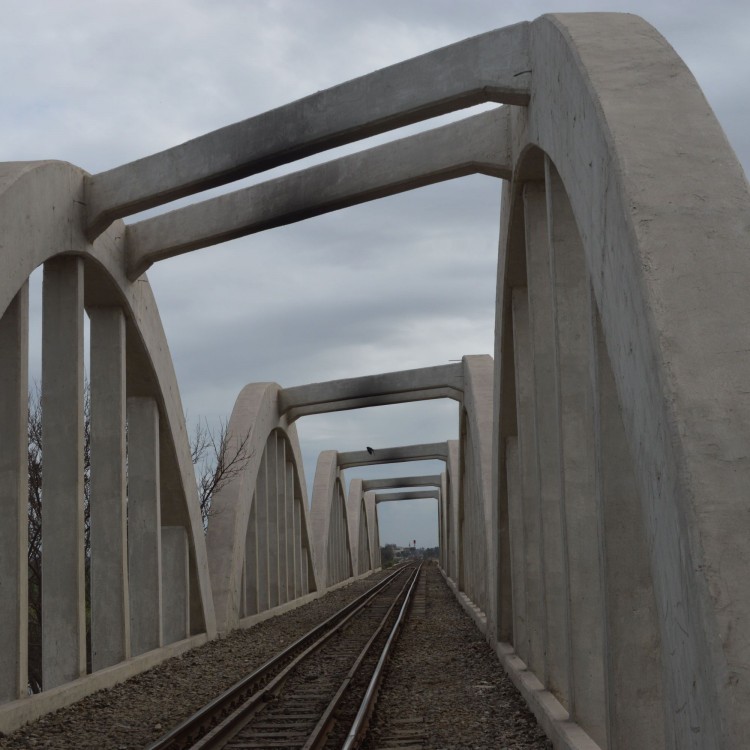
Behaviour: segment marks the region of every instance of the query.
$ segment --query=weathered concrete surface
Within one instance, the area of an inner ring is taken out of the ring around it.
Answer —
[[[450,111],[489,101],[525,105],[529,95],[527,22],[486,33],[369,74],[244,121],[213,132],[163,152],[90,177],[87,184],[88,222],[90,235],[97,235],[115,218],[125,216],[198,191],[241,178],[317,152]]]
[[[511,175],[507,109],[499,108],[454,123],[297,172],[128,225],[126,233],[128,275],[134,280],[148,269],[153,262],[264,230],[294,222],[364,202],[475,173],[507,178]]]

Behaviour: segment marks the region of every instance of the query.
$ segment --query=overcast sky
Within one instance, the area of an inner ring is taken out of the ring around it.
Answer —
[[[346,80],[472,35],[555,11],[614,10],[638,13],[656,26],[693,70],[746,170],[750,162],[750,2],[515,2],[496,0],[148,0],[35,0],[1,0],[0,61],[0,161],[62,159],[94,173],[136,159]],[[284,386],[445,363],[466,354],[492,353],[500,182],[479,175],[382,200],[162,262],[149,271],[173,357],[189,422],[203,416],[213,423],[230,414],[237,393],[248,382],[272,380]],[[298,423],[310,492],[317,452],[438,441],[457,437],[457,410],[453,402],[431,402],[304,418]],[[416,501],[381,507],[381,542],[438,544],[435,501]],[[352,471],[364,477],[439,472],[442,464],[424,463]]]

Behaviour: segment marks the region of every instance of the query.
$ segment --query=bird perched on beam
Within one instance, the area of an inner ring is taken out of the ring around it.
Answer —
[[[372,455],[374,454],[374,449],[371,447],[367,446],[366,449],[369,454]]]

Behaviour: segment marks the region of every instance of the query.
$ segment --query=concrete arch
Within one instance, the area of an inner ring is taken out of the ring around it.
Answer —
[[[246,441],[246,462],[242,472],[219,491],[214,498],[207,538],[209,564],[219,632],[225,632],[241,624],[243,620],[319,590],[307,511],[307,496],[296,429],[279,416],[277,407],[279,386],[271,382],[246,385],[237,398],[228,426],[230,454],[236,451],[240,441]]]
[[[216,634],[203,534],[188,441],[176,380],[157,309],[147,279],[133,285],[124,275],[123,225],[116,223],[91,245],[81,230],[84,171],[59,161],[0,165],[0,215],[6,249],[0,283],[1,442],[14,448],[2,452],[0,506],[9,519],[0,567],[3,583],[2,622],[3,646],[0,695],[4,701],[26,696],[26,450],[28,370],[28,276],[44,264],[42,397],[45,423],[45,451],[44,602],[43,640],[46,645],[43,667],[45,688],[63,685],[86,675],[83,585],[83,367],[83,313],[91,317],[92,495],[100,500],[92,505],[92,659],[95,672],[79,689],[85,692],[107,685],[197,642],[184,640],[192,634],[203,640]],[[60,705],[66,697],[59,691],[3,706],[0,723],[10,727]],[[129,530],[125,520],[125,423],[128,419],[131,457],[128,467]],[[183,642],[183,646],[164,648],[173,641]]]
[[[746,666],[747,641],[727,635],[750,630],[750,597],[743,583],[748,562],[744,493],[750,464],[736,449],[749,443],[750,405],[741,394],[749,375],[746,360],[725,354],[746,349],[750,318],[745,289],[750,275],[744,228],[750,218],[747,182],[692,75],[666,42],[643,20],[627,15],[582,14],[543,17],[532,24],[530,37],[533,83],[529,108],[513,113],[514,179],[505,191],[498,287],[496,413],[497,566],[510,559],[513,579],[498,582],[498,640],[504,639],[501,607],[513,606],[513,643],[534,672],[599,745],[614,747],[742,747],[750,728],[750,674]],[[535,701],[551,732],[562,731],[538,692]],[[521,532],[523,548],[503,540],[508,524]],[[584,644],[575,633],[581,620],[596,624]],[[538,498],[536,521],[529,511],[528,498]],[[544,551],[540,560],[528,557],[534,546]],[[579,591],[588,582],[592,595],[582,600]]]

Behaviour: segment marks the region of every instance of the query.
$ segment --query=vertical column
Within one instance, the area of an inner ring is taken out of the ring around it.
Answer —
[[[515,650],[528,665],[528,636],[526,632],[526,603],[525,578],[523,506],[521,492],[518,444],[518,437],[509,437],[506,441],[506,469],[509,525],[511,544],[512,607],[513,615],[513,635]]]
[[[514,288],[512,294],[512,310],[518,440],[517,444],[520,473],[520,487],[523,517],[523,567],[525,574],[526,610],[526,636],[528,643],[525,647],[527,664],[541,681],[546,671],[545,661],[546,619],[544,605],[544,579],[542,569],[541,530],[541,514],[536,452],[534,442],[533,387],[528,310],[528,297],[526,288]],[[516,649],[521,653],[517,643]]]
[[[122,309],[115,307],[95,307],[90,310],[91,414],[90,434],[92,467],[90,489],[91,558],[90,566],[91,596],[91,635],[92,669],[95,671],[130,658],[129,599],[127,569],[125,434],[125,319]]]
[[[286,600],[291,601],[296,598],[295,585],[296,558],[295,553],[295,494],[294,465],[289,459],[285,464],[286,480],[286,493],[285,497],[286,513],[285,529],[286,547]]]
[[[3,520],[0,526],[0,704],[24,696],[27,690],[28,618],[28,571],[27,567],[28,527],[27,513],[28,479],[27,437],[28,421],[28,284],[24,284],[0,319],[0,516]]]
[[[576,541],[567,549],[570,621],[571,715],[602,747],[606,746],[606,716],[603,662],[603,599],[594,476],[594,442],[593,391],[591,387],[589,281],[583,247],[565,189],[554,167],[546,159],[545,168],[546,176],[550,266],[552,271],[555,326],[557,342],[557,384],[560,402],[561,458],[567,537]]]
[[[276,434],[272,433],[267,443],[267,490],[268,506],[267,510],[268,516],[268,554],[269,608],[275,608],[279,603],[279,502],[277,441]]]
[[[42,397],[44,460],[44,498],[42,576],[42,667],[44,688],[49,689],[80,677],[86,670],[85,635],[84,526],[83,347],[83,260],[68,256],[55,258],[45,263],[43,281],[42,362]]]
[[[459,502],[460,484],[459,453],[459,441],[455,440],[447,440],[448,450],[448,470],[450,493],[451,517],[450,521],[451,527],[449,570],[449,575],[454,582],[458,582],[460,538]]]
[[[294,591],[295,599],[303,595],[303,584],[304,580],[303,571],[303,557],[306,555],[302,545],[302,499],[295,495],[294,500],[294,535],[295,557]]]
[[[130,609],[131,652],[134,656],[162,646],[161,527],[159,439],[159,412],[155,399],[148,397],[127,398],[128,440],[128,558]]]
[[[189,634],[189,565],[188,540],[185,528],[181,526],[170,526],[161,528],[163,611],[163,641],[165,645],[185,639]]]
[[[257,492],[252,499],[248,523],[245,546],[244,593],[245,606],[243,612],[243,617],[259,613],[258,602],[258,542],[257,519]]]
[[[268,470],[268,444],[267,442],[259,467],[256,483],[255,503],[257,510],[256,516],[257,524],[257,589],[258,611],[262,612],[269,609],[269,550],[268,484],[267,480]]]
[[[594,384],[598,397],[595,402],[596,487],[598,499],[601,548],[604,582],[604,645],[609,750],[661,749],[666,747],[664,725],[665,715],[660,656],[661,646],[647,541],[630,449],[625,434],[618,395],[597,312],[592,300]]]
[[[570,707],[569,622],[567,572],[567,545],[560,457],[559,397],[556,379],[556,346],[554,326],[553,295],[549,262],[546,195],[544,183],[528,183],[524,188],[524,206],[530,329],[533,360],[535,442],[537,451],[542,520],[542,553],[547,621],[546,639],[547,671],[544,682],[566,708]]]
[[[279,588],[279,604],[285,603],[288,599],[287,594],[287,520],[286,516],[287,506],[287,497],[286,444],[281,434],[277,432],[276,451],[277,461],[276,465],[277,471],[277,497],[278,519],[278,566]]]
[[[371,570],[371,555],[369,545],[369,533],[367,521],[367,515],[362,496],[360,491],[357,500],[360,508],[359,517],[359,574]]]

